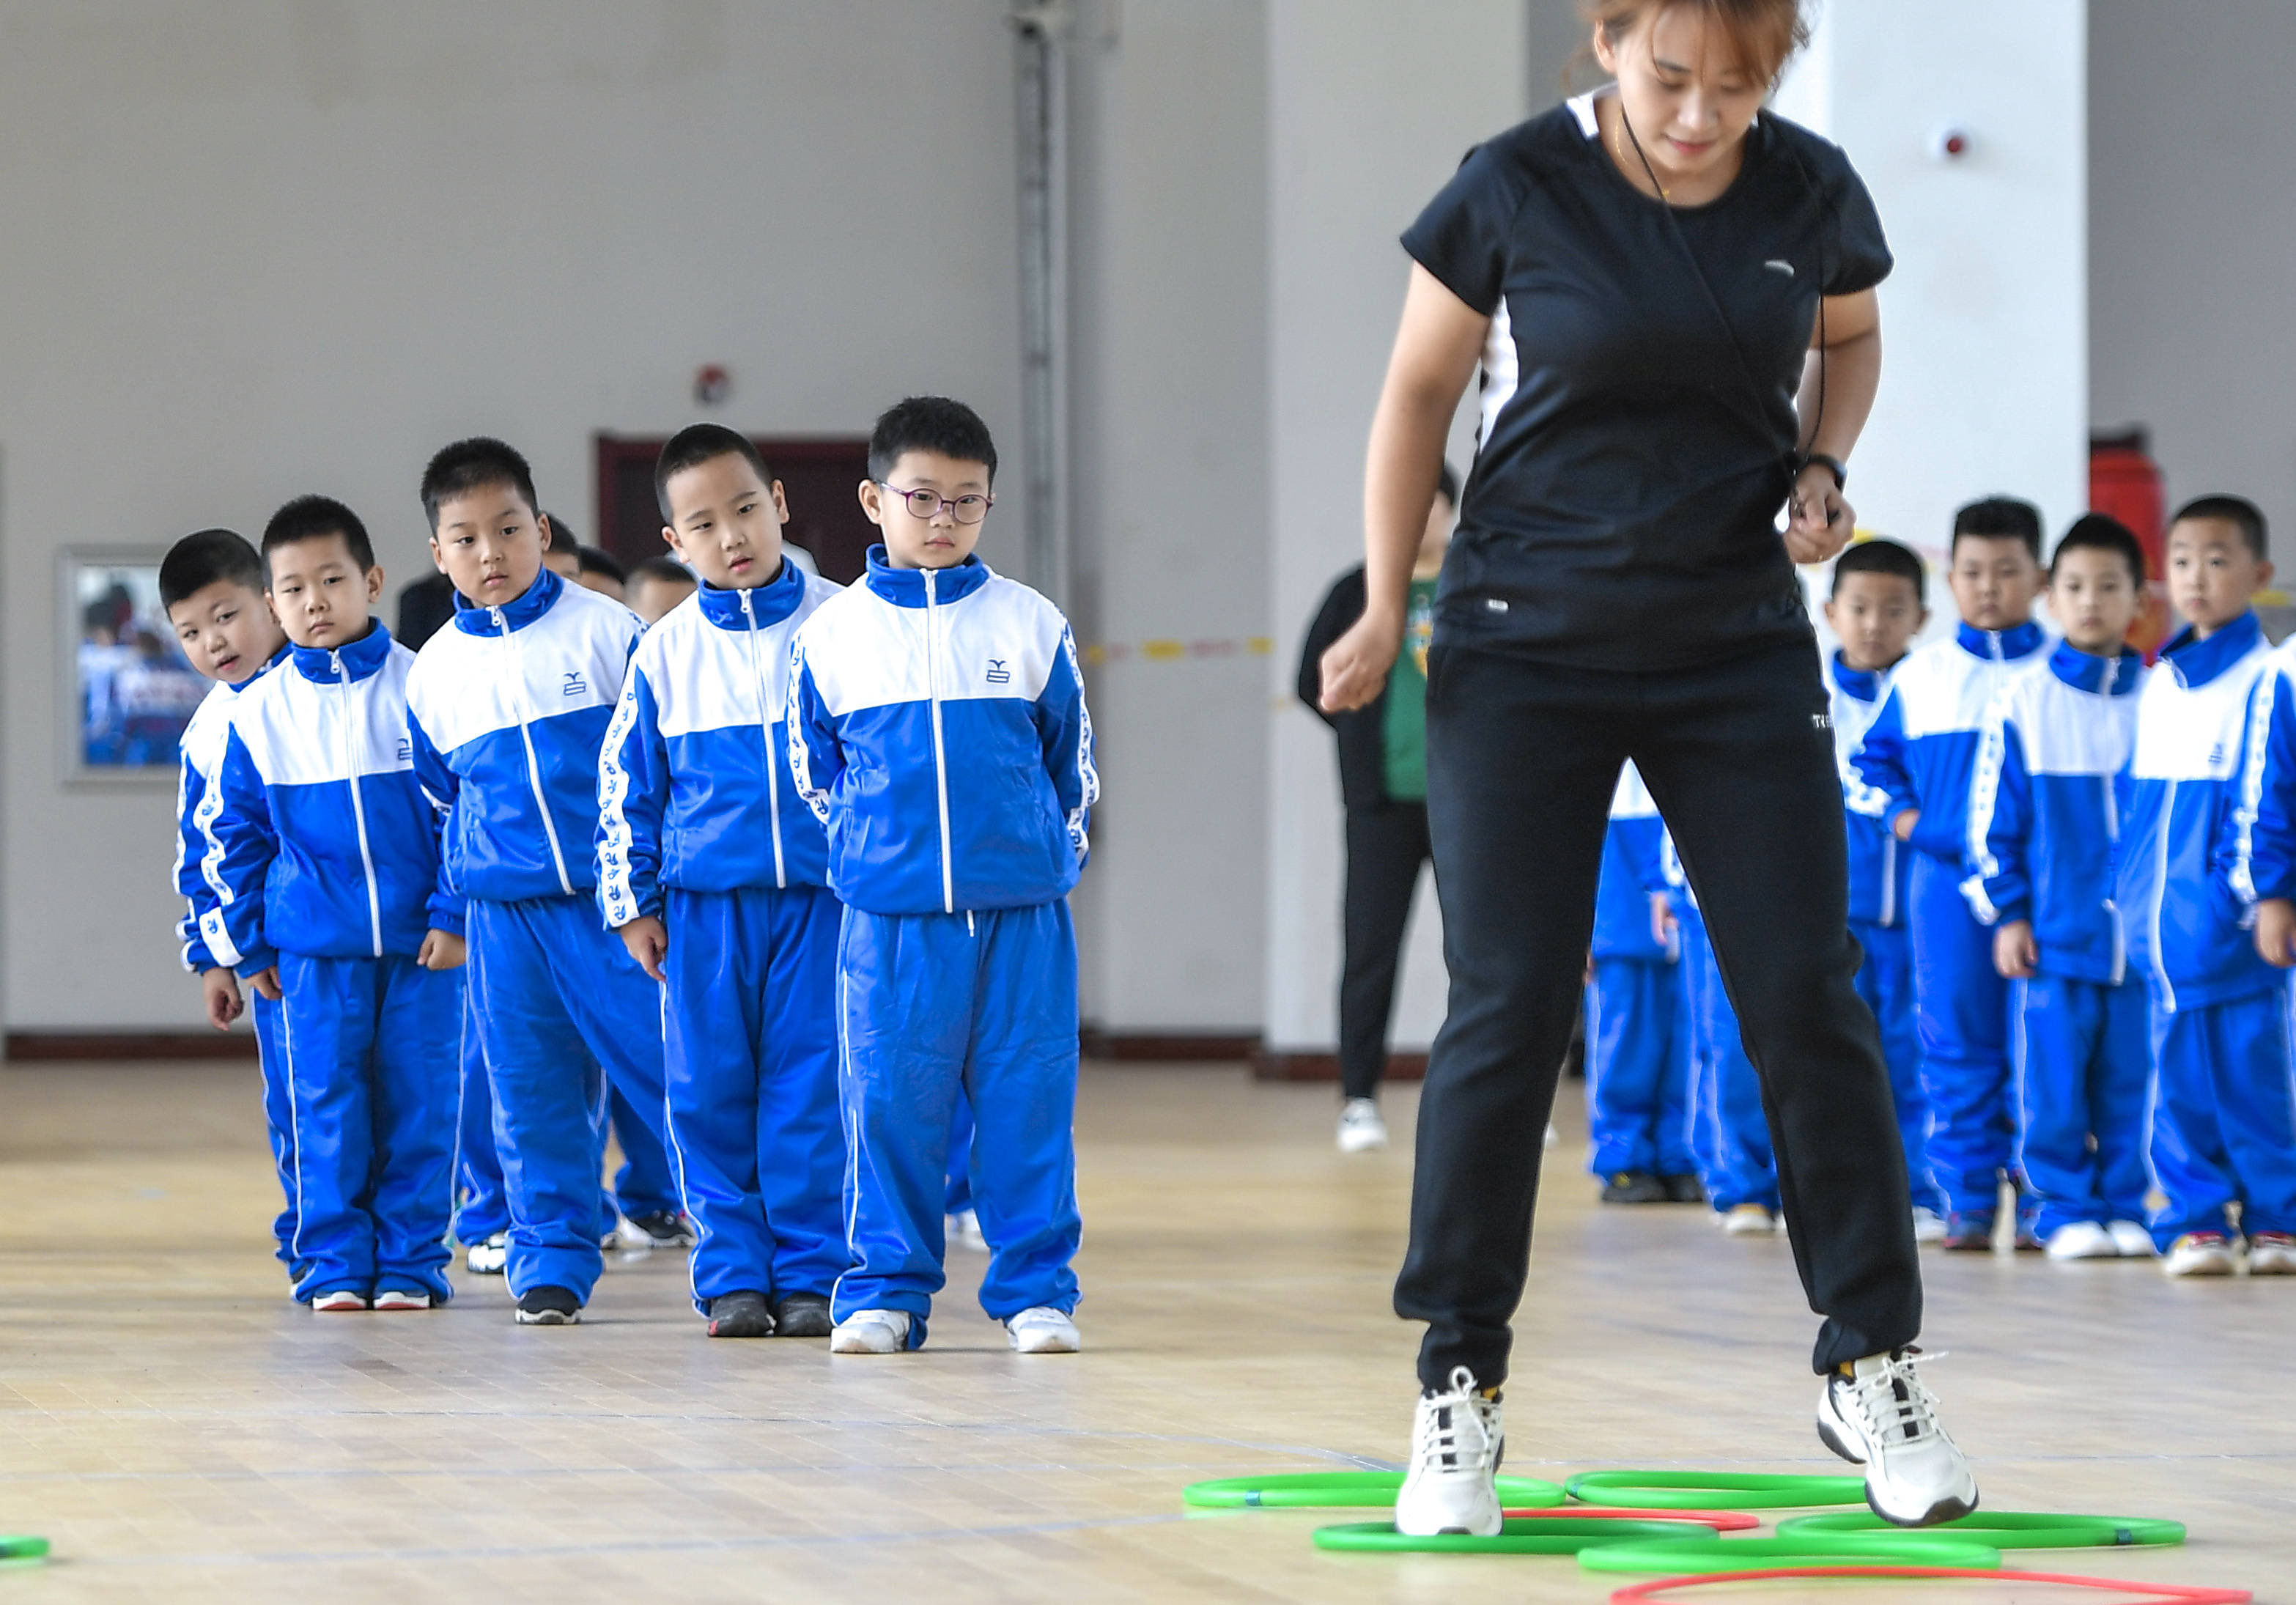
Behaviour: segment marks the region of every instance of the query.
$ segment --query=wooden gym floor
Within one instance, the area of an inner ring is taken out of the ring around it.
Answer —
[[[831,1359],[823,1342],[709,1343],[687,1305],[681,1266],[663,1257],[611,1269],[579,1329],[515,1330],[499,1282],[457,1277],[463,1298],[433,1315],[316,1317],[289,1304],[265,1235],[273,1197],[250,1065],[0,1070],[0,1532],[46,1534],[57,1553],[45,1567],[0,1568],[0,1605],[17,1601],[1567,1601],[1595,1605],[1610,1589],[1565,1560],[1326,1556],[1308,1542],[1318,1513],[1183,1513],[1183,1483],[1253,1470],[1390,1465],[1406,1448],[1415,1333],[1388,1313],[1407,1196],[1411,1089],[1389,1094],[1398,1148],[1350,1159],[1332,1152],[1331,1089],[1252,1083],[1239,1068],[1087,1068],[1080,1113],[1086,1354],[1021,1359],[971,1302],[982,1257],[958,1253],[929,1350],[906,1357]],[[2147,1265],[1931,1257],[1931,1347],[1952,1352],[1931,1374],[1994,1508],[2169,1516],[2193,1527],[2187,1550],[2028,1553],[2031,1568],[2255,1588],[2260,1599],[2296,1601],[2296,1280],[2169,1284]],[[1509,1397],[1510,1469],[1537,1474],[1609,1466],[1840,1470],[1813,1438],[1806,1315],[1784,1241],[1724,1241],[1698,1209],[1594,1206],[1575,1102],[1563,1110]],[[1832,1585],[1822,1598],[2041,1600],[2046,1591]]]

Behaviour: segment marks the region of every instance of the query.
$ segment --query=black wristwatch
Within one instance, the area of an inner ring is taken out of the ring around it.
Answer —
[[[1801,471],[1813,464],[1821,465],[1827,469],[1835,481],[1837,490],[1846,490],[1847,466],[1838,458],[1822,453],[1809,452],[1802,454],[1796,475],[1798,479]]]

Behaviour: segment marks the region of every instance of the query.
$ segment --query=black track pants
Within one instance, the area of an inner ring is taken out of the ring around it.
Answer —
[[[1841,796],[1816,651],[1801,643],[1688,670],[1603,672],[1439,647],[1429,664],[1430,823],[1450,981],[1448,1005],[1420,1100],[1409,1251],[1395,1292],[1398,1314],[1430,1322],[1419,1363],[1423,1383],[1441,1388],[1459,1365],[1488,1388],[1507,1374],[1511,1317],[1523,1293],[1544,1131],[1579,999],[1608,808],[1622,762],[1635,760],[1669,827],[1706,921],[1762,1091],[1796,1265],[1812,1308],[1825,1317],[1814,1355],[1816,1370],[1910,1343],[1920,1329],[1922,1291],[1902,1150],[1874,1020],[1852,986],[1862,955],[1846,924],[1847,867]],[[1685,1305],[1669,1315],[1696,1330],[1695,1283],[1685,1259]]]
[[[1388,1036],[1400,955],[1416,885],[1430,850],[1426,807],[1419,802],[1391,800],[1374,807],[1349,808],[1346,820],[1347,856],[1344,902],[1344,958],[1340,995],[1340,1066],[1345,1097],[1374,1097],[1388,1060]]]

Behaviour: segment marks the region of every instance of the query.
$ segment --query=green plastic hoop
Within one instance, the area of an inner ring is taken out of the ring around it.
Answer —
[[[0,1535],[0,1560],[27,1560],[45,1558],[49,1555],[51,1548],[49,1540],[44,1537],[30,1535]]]
[[[1712,1508],[1742,1510],[1865,1504],[1866,1486],[1859,1478],[1641,1470],[1587,1472],[1570,1478],[1565,1486],[1570,1497],[1587,1503],[1641,1509]]]
[[[1999,1569],[2003,1562],[1998,1549],[1970,1540],[1930,1536],[1931,1528],[1888,1534],[1815,1533],[1759,1538],[1718,1538],[1710,1544],[1635,1542],[1587,1547],[1578,1553],[1579,1566],[1589,1571],[1628,1573],[1707,1573],[1817,1565],[1906,1565],[1990,1570]]]
[[[2164,1519],[2054,1513],[1979,1511],[1921,1531],[1964,1535],[2003,1550],[2177,1545],[2185,1543],[2185,1524]],[[1792,1518],[1779,1523],[1779,1536],[1794,1536],[1805,1533],[1857,1533],[1894,1531],[1879,1518],[1868,1512],[1827,1512]]]
[[[1720,1545],[1720,1535],[1702,1525],[1664,1519],[1570,1519],[1566,1517],[1508,1519],[1496,1535],[1447,1534],[1414,1536],[1398,1533],[1391,1523],[1349,1523],[1318,1527],[1312,1536],[1316,1548],[1343,1552],[1570,1555],[1594,1546],[1630,1542],[1648,1550]]]
[[[1182,1489],[1183,1502],[1193,1507],[1219,1509],[1247,1508],[1303,1509],[1391,1507],[1405,1478],[1402,1472],[1370,1471],[1324,1471],[1255,1476],[1201,1481]],[[1565,1502],[1563,1487],[1553,1482],[1524,1477],[1498,1476],[1496,1479],[1497,1499],[1503,1506],[1524,1509],[1556,1508]]]

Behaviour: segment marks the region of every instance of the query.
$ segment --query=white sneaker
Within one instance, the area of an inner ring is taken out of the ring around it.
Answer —
[[[2113,1239],[2120,1255],[2126,1257],[2157,1257],[2159,1251],[2149,1228],[2141,1223],[2132,1220],[2117,1220],[2110,1224],[2107,1229]]]
[[[1722,1230],[1728,1236],[1772,1235],[1777,1229],[1776,1218],[1766,1206],[1749,1202],[1734,1207],[1721,1216]]]
[[[1916,1207],[1912,1210],[1914,1235],[1917,1244],[1931,1244],[1941,1241],[1947,1234],[1948,1228],[1945,1218],[1935,1211],[1925,1207]]]
[[[2251,1275],[2296,1275],[2296,1237],[2285,1233],[2259,1232],[2250,1235],[2248,1241],[2248,1269]]]
[[[1416,1537],[1451,1533],[1496,1536],[1504,1523],[1494,1482],[1505,1447],[1500,1400],[1483,1395],[1464,1366],[1451,1372],[1449,1391],[1420,1398],[1415,1409],[1411,1467],[1395,1503],[1394,1524],[1398,1532]]]
[[[1010,1346],[1016,1352],[1027,1354],[1075,1353],[1080,1349],[1080,1335],[1069,1313],[1047,1306],[1035,1306],[1018,1313],[1005,1321]]]
[[[980,1226],[977,1211],[966,1209],[945,1216],[945,1241],[975,1251],[988,1251],[988,1246]]]
[[[2197,1276],[2231,1276],[2237,1269],[2232,1244],[2224,1234],[2212,1232],[2187,1232],[2174,1241],[2163,1260],[2163,1273],[2173,1279]]]
[[[310,1301],[309,1307],[316,1314],[365,1312],[371,1307],[366,1296],[350,1289],[340,1289],[316,1295]]]
[[[393,1288],[381,1290],[375,1295],[371,1306],[376,1312],[388,1313],[430,1310],[434,1305],[433,1296],[429,1291]]]
[[[1337,1130],[1337,1146],[1342,1153],[1356,1153],[1383,1149],[1389,1144],[1389,1134],[1375,1101],[1368,1098],[1347,1099],[1339,1118]]]
[[[1849,1377],[1837,1372],[1827,1380],[1816,1413],[1821,1440],[1844,1459],[1865,1467],[1868,1506],[1884,1520],[1901,1527],[1925,1527],[1969,1514],[1979,1506],[1979,1490],[1965,1457],[1934,1419],[1936,1400],[1915,1372],[1916,1352],[1911,1348],[1856,1361]]]
[[[2047,1238],[2045,1247],[2046,1256],[2050,1260],[2063,1261],[2120,1257],[2121,1248],[2108,1227],[2095,1222],[2071,1222],[2059,1228]]]
[[[882,1355],[903,1352],[911,1329],[911,1317],[907,1312],[876,1309],[858,1311],[834,1327],[830,1338],[830,1353]]]
[[[498,1232],[480,1241],[469,1244],[466,1252],[466,1266],[472,1274],[502,1274],[505,1272],[507,1255],[507,1232]]]

